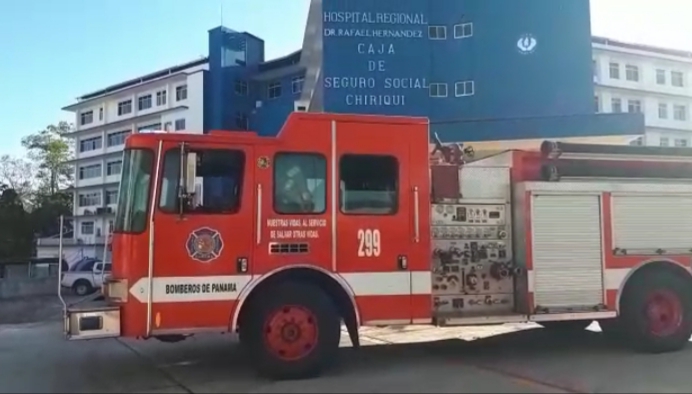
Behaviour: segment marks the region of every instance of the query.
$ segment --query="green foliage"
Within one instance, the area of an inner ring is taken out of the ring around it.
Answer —
[[[71,166],[66,162],[72,158],[72,152],[70,140],[65,136],[74,129],[72,125],[63,121],[55,125],[49,125],[43,130],[25,137],[22,140],[22,146],[26,148],[28,153],[28,158],[32,160],[37,168],[35,175],[37,183],[37,192],[51,195],[56,193],[62,188],[67,187],[73,179],[73,171]]]
[[[60,231],[59,220],[61,215],[71,216],[72,208],[72,193],[67,190],[72,184],[74,173],[69,161],[73,156],[71,141],[66,135],[73,130],[73,126],[66,122],[59,122],[22,139],[22,145],[27,151],[26,158],[17,158],[6,155],[0,156],[0,261],[11,259],[26,259],[33,255],[35,237],[43,237],[55,235]]]
[[[23,259],[31,256],[33,251],[33,235],[32,224],[28,214],[25,210],[22,201],[17,193],[6,185],[0,185],[0,261],[4,261],[14,259]]]

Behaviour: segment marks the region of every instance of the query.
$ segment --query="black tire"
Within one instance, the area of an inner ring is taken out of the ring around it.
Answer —
[[[334,305],[328,296],[316,286],[308,283],[289,283],[279,285],[270,291],[261,295],[250,305],[251,309],[240,324],[239,331],[243,349],[253,361],[255,367],[260,374],[269,378],[280,380],[309,378],[318,376],[335,361],[338,352],[341,333],[340,318]],[[301,347],[305,352],[293,358],[284,358],[279,354],[278,347],[288,348],[291,341],[286,338],[290,330],[296,338],[293,342],[306,341]],[[284,323],[279,336],[278,325],[271,329],[268,323],[273,319],[278,323]],[[299,327],[290,321],[302,320],[304,324]],[[297,318],[290,317],[291,312],[297,314]],[[309,335],[310,331],[316,331],[316,335]],[[275,336],[272,341],[268,336]]]
[[[680,350],[687,344],[692,334],[692,290],[688,279],[663,270],[653,270],[634,277],[627,285],[622,297],[620,309],[623,338],[627,345],[639,351],[650,353],[660,353]],[[667,329],[662,328],[655,333],[647,309],[652,297],[669,306],[661,308],[665,312],[660,312],[658,320],[664,320],[663,326]]]
[[[84,296],[92,293],[93,292],[93,288],[90,282],[86,280],[82,279],[81,279],[79,280],[78,280],[73,284],[72,289],[75,294],[79,296]]]
[[[582,331],[586,329],[592,322],[592,320],[569,320],[567,321],[548,321],[540,323],[543,327],[552,331],[561,332],[569,332]]]

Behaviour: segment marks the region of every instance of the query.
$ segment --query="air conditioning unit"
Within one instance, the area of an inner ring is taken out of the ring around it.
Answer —
[[[294,111],[297,112],[307,112],[308,110],[308,103],[304,101],[300,101],[300,100],[294,102]]]

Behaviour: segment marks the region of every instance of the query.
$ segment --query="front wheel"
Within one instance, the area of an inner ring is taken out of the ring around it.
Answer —
[[[659,353],[679,350],[687,344],[692,334],[692,290],[685,278],[665,271],[654,271],[648,274],[639,275],[628,285],[622,297],[621,304],[621,316],[622,330],[628,344],[638,350],[651,353]]]
[[[308,283],[285,283],[262,295],[254,302],[245,322],[241,322],[239,334],[244,348],[253,360],[257,369],[261,374],[274,379],[299,379],[317,376],[336,359],[339,346],[341,331],[339,315],[329,297],[318,288]]]

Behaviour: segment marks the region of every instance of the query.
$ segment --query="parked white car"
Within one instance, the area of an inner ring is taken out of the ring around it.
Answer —
[[[63,272],[61,283],[62,287],[71,288],[76,295],[83,296],[94,292],[102,287],[104,279],[111,274],[111,263],[105,263],[105,273],[104,270],[104,263],[94,260],[78,266],[73,269]]]

